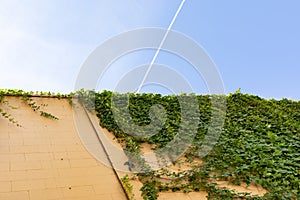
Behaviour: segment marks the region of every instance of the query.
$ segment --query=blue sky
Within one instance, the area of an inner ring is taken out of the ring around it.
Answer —
[[[82,64],[92,51],[103,42],[117,34],[133,29],[147,27],[156,27],[167,28],[181,1],[177,0],[114,0],[108,1],[100,0],[96,1],[62,0],[43,1],[33,0],[20,1],[14,0],[0,0],[0,67],[1,75],[0,88],[18,88],[28,90],[34,90],[69,92],[73,90],[76,78]],[[281,1],[277,0],[247,0],[243,1],[235,0],[219,1],[203,0],[187,0],[172,29],[187,35],[203,46],[215,63],[223,80],[226,93],[233,92],[240,88],[242,92],[255,94],[268,98],[285,98],[300,99],[300,81],[298,77],[300,73],[300,28],[299,24],[300,16],[300,2],[296,0]],[[158,56],[157,63],[177,64],[181,62],[171,58],[163,53]],[[155,51],[149,51],[142,62],[150,62]],[[193,88],[202,87],[194,83]],[[185,72],[183,64],[181,68]]]

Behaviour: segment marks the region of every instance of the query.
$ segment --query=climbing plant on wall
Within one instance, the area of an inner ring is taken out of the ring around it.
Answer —
[[[207,191],[209,199],[300,199],[300,121],[300,102],[286,99],[277,100],[271,99],[267,100],[253,95],[243,94],[238,91],[227,96],[227,107],[225,124],[217,144],[208,155],[203,158],[203,162],[190,171],[180,174],[168,174],[174,177],[176,184],[166,185],[160,182],[158,178],[163,175],[160,173],[140,173],[139,176],[144,184],[142,190],[145,199],[157,199],[153,192],[158,193],[159,191],[170,190],[174,191],[181,190],[186,192],[203,190]],[[181,119],[180,108],[177,95],[163,96],[156,94],[129,94],[130,98],[128,108],[134,122],[138,125],[142,126],[150,123],[149,110],[152,105],[159,104],[163,106],[167,112],[167,119],[163,127],[157,134],[143,140],[137,139],[127,134],[119,127],[114,118],[111,105],[112,92],[108,91],[90,93],[81,91],[81,96],[93,95],[95,109],[100,120],[100,125],[115,134],[115,136],[125,143],[125,147],[128,151],[139,152],[140,144],[145,142],[154,145],[156,149],[163,147],[176,136]],[[210,95],[197,95],[201,113],[198,130],[192,145],[185,155],[191,163],[198,155],[198,151],[209,126],[211,115],[211,108]],[[237,185],[243,183],[260,185],[268,191],[263,197],[259,197],[244,193],[238,194],[226,188],[217,187],[211,180],[225,180]],[[126,94],[116,94],[121,96]]]
[[[12,109],[18,109],[10,105],[8,100],[4,100],[6,96],[7,97],[10,96],[19,97],[35,112],[39,113],[40,115],[41,116],[55,120],[59,120],[57,119],[59,118],[43,110],[42,111],[42,107],[46,107],[48,105],[42,104],[38,105],[37,102],[34,101],[33,97],[47,97],[62,98],[66,98],[71,99],[71,94],[67,95],[63,95],[59,93],[43,92],[26,92],[22,90],[1,89],[0,90],[0,113],[2,117],[8,120],[12,123],[20,127],[21,125],[20,123],[16,121],[12,115],[5,111],[1,108],[1,104],[5,104]]]

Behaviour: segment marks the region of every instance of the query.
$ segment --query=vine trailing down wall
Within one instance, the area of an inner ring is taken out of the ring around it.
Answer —
[[[145,171],[137,174],[143,185],[141,189],[144,199],[157,199],[160,191],[181,191],[186,192],[203,190],[207,192],[209,199],[287,199],[291,200],[300,199],[300,121],[300,101],[265,99],[252,95],[237,92],[226,96],[227,102],[226,118],[222,132],[217,143],[209,154],[203,158],[201,163],[195,161],[210,123],[211,113],[211,104],[210,95],[197,95],[201,114],[199,121],[198,131],[190,148],[184,155],[185,161],[193,164],[193,169],[175,173],[164,169],[157,171],[153,171],[145,166]],[[136,139],[119,128],[114,118],[111,101],[113,93],[109,91],[98,92],[80,90],[77,94],[79,100],[87,106],[94,105],[91,99],[95,100],[95,107],[100,121],[100,125],[113,133],[127,152],[134,152],[137,157],[133,164],[127,163],[128,167],[144,164],[140,148],[142,143],[150,143],[154,149],[162,148],[176,136],[181,120],[180,107],[177,95],[163,96],[159,94],[113,94],[121,98],[130,95],[129,105],[123,105],[115,112],[123,112],[123,109],[129,109],[133,121],[138,125],[142,126],[150,123],[149,110],[152,105],[157,104],[164,106],[167,114],[167,119],[162,129],[156,134],[148,138]],[[239,193],[217,185],[214,180],[224,180],[237,185],[242,183],[259,185],[266,189],[267,193],[262,196],[256,196],[249,193]],[[170,182],[161,181],[160,177],[170,177]],[[123,104],[123,101],[117,101],[113,103],[117,103]],[[187,93],[180,96],[189,96]]]
[[[199,148],[202,144],[209,126],[212,112],[210,95],[197,95],[200,110],[199,127],[192,144],[184,155],[184,162],[191,164],[192,168],[186,171],[172,172],[164,168],[155,172],[146,164],[142,157],[141,143],[149,143],[154,150],[166,146],[177,134],[181,121],[181,111],[177,95],[165,96],[158,94],[137,94],[133,93],[123,94],[118,94],[108,91],[99,92],[79,90],[75,95],[87,108],[96,109],[97,116],[100,120],[100,125],[113,133],[124,148],[125,152],[132,152],[135,157],[129,162],[125,163],[130,169],[139,166],[143,171],[135,175],[144,184],[140,190],[144,199],[152,200],[157,199],[161,191],[181,191],[185,192],[198,191],[206,191],[209,199],[274,199],[293,200],[300,199],[300,121],[300,101],[294,101],[286,99],[277,100],[271,99],[267,100],[256,96],[237,92],[226,96],[227,106],[225,123],[218,141],[210,153],[202,159],[202,162],[196,162]],[[113,103],[120,104],[114,112],[121,112],[128,109],[134,123],[140,126],[149,125],[151,121],[149,114],[152,105],[159,104],[165,108],[167,117],[163,127],[157,134],[147,138],[136,138],[126,133],[119,127],[114,118],[111,101],[113,94],[121,100]],[[1,108],[1,103],[13,109],[17,109],[6,100],[5,96],[13,96],[20,97],[34,112],[57,121],[57,117],[42,110],[45,105],[39,105],[33,100],[34,96],[44,97],[67,98],[70,102],[74,94],[64,95],[47,92],[25,92],[21,90],[0,90],[0,115],[16,125],[21,126],[12,116]],[[227,188],[218,186],[215,182],[217,180],[224,180],[236,185],[243,183],[260,185],[268,191],[264,196],[258,196],[247,193],[238,193]],[[132,193],[132,186],[127,175],[122,181],[127,186],[128,192]],[[126,98],[126,94],[130,96],[129,105],[125,105],[121,98]],[[180,96],[188,99],[191,94],[183,94]],[[170,181],[162,181],[162,176]]]
[[[43,92],[26,92],[22,90],[1,89],[0,90],[0,113],[4,118],[8,120],[12,123],[21,128],[21,124],[15,120],[13,116],[7,112],[6,112],[1,108],[1,104],[5,104],[12,109],[18,109],[15,107],[10,105],[9,101],[4,99],[5,96],[9,96],[20,97],[33,111],[39,113],[41,117],[42,116],[50,119],[57,120],[59,118],[55,116],[50,113],[47,112],[42,110],[42,108],[48,106],[44,104],[42,104],[38,105],[33,99],[32,97],[51,97],[60,99],[61,98],[68,98],[71,102],[72,95],[74,94],[63,95],[59,93]]]

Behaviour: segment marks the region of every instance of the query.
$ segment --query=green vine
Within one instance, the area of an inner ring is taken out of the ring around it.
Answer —
[[[59,120],[60,119],[55,116],[49,113],[42,111],[40,111],[40,115],[47,118],[55,120]]]
[[[133,186],[130,182],[130,179],[127,173],[126,175],[121,178],[121,181],[129,199],[130,200],[135,200],[135,197],[133,191]]]
[[[0,114],[6,119],[13,124],[14,124],[18,127],[22,127],[21,126],[12,116],[12,115],[2,110],[4,109],[0,108]],[[3,101],[4,95],[5,97],[5,92],[1,90],[0,91],[0,104],[2,103],[8,105],[10,108],[15,109],[16,109],[15,107],[11,106],[10,106],[8,101]]]
[[[148,180],[144,182],[142,188],[140,189],[142,192],[142,196],[144,199],[145,200],[155,200],[157,199],[159,195],[159,191],[156,186],[157,186],[158,183],[156,179],[153,178],[153,179]]]
[[[55,120],[58,120],[59,118],[55,116],[50,113],[41,110],[42,107],[46,107],[47,105],[46,104],[42,104],[38,105],[31,97],[48,97],[61,99],[62,98],[67,98],[69,102],[71,102],[73,93],[66,95],[58,93],[44,92],[37,92],[39,91],[33,92],[34,91],[27,92],[20,90],[14,89],[16,90],[6,89],[0,89],[0,103],[8,105],[11,109],[17,109],[17,108],[10,105],[8,101],[3,101],[4,96],[10,96],[21,97],[34,112],[39,112],[40,116]],[[4,118],[10,120],[8,121],[12,123],[20,127],[22,126],[16,121],[12,115],[4,111],[0,107],[0,113]]]
[[[207,156],[202,159],[202,163],[190,170],[178,173],[163,172],[143,173],[138,174],[143,184],[142,190],[144,199],[154,199],[158,197],[159,191],[181,191],[185,192],[196,191],[207,191],[209,199],[280,199],[289,200],[300,199],[300,156],[299,152],[300,144],[300,126],[299,122],[300,114],[300,101],[294,101],[286,99],[278,100],[272,99],[268,100],[238,91],[227,96],[227,107],[225,123],[217,144]],[[172,141],[178,130],[181,118],[181,112],[177,96],[163,96],[156,94],[130,94],[129,106],[121,105],[117,112],[123,113],[123,109],[129,109],[133,121],[138,125],[142,126],[150,123],[149,110],[152,105],[157,104],[164,106],[168,116],[164,127],[155,135],[141,141],[123,132],[115,122],[111,106],[112,92],[106,91],[99,93],[95,92],[81,91],[82,99],[88,99],[84,94],[90,94],[95,101],[88,104],[93,105],[100,120],[100,125],[113,133],[129,152],[140,152],[140,144],[146,142],[157,148],[164,147],[168,142]],[[185,155],[187,161],[192,163],[198,156],[199,149],[210,125],[211,109],[210,95],[197,95],[201,113],[199,121],[198,131],[190,148]],[[244,183],[248,185],[255,184],[263,187],[268,192],[261,197],[245,193],[237,193],[231,190],[217,186],[214,180],[227,181],[231,184],[238,185]],[[170,182],[159,181],[163,177],[170,177]],[[130,166],[136,165],[135,161],[130,161]],[[129,94],[116,94],[121,96]]]
[[[5,118],[9,120],[9,122],[13,123],[14,124],[19,127],[21,127],[21,126],[12,116],[12,115],[4,111],[0,108],[0,114]]]
[[[41,116],[51,119],[56,120],[60,119],[55,116],[47,112],[40,110],[41,106],[48,106],[44,104],[38,105],[37,104],[37,103],[33,101],[33,99],[28,96],[29,95],[25,93],[24,95],[23,93],[22,99],[31,107],[34,112],[39,112]],[[58,92],[59,96],[57,98],[61,99],[61,96]]]

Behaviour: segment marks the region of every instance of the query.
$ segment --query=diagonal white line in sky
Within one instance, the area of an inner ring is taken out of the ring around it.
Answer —
[[[162,47],[171,29],[184,4],[186,0],[182,0],[182,1],[177,10],[165,34],[155,54],[150,63],[149,67],[148,67],[146,72],[143,78],[141,83],[138,88],[137,93],[139,93],[149,73]]]

